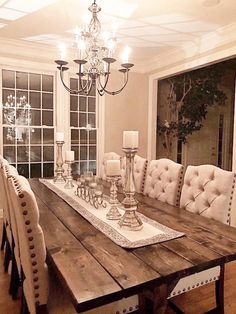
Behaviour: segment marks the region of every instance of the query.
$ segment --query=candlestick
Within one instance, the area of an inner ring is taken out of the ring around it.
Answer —
[[[111,205],[110,209],[106,215],[106,218],[110,220],[119,220],[121,216],[121,215],[117,207],[119,203],[117,197],[117,183],[121,178],[121,176],[119,175],[113,175],[107,177],[109,182],[111,182],[110,193],[110,197],[109,204]]]
[[[119,176],[121,171],[120,166],[120,160],[107,160],[106,165],[106,176]]]
[[[136,148],[137,150],[138,146],[138,142],[139,132],[137,131],[124,131],[123,134],[123,148]]]
[[[66,158],[65,156],[66,161],[72,161],[70,162],[74,161],[74,151],[66,151]]]
[[[67,172],[68,172],[66,180],[66,183],[64,187],[66,189],[71,189],[75,186],[73,184],[72,169],[72,162],[74,161],[70,160],[66,160],[66,162],[68,166]]]
[[[124,189],[125,197],[123,201],[122,202],[123,207],[124,205],[125,212],[121,219],[118,223],[119,227],[128,230],[133,231],[142,229],[143,225],[143,224],[136,212],[138,203],[135,197],[134,173],[134,157],[137,151],[137,148],[123,148],[124,153],[125,151],[126,157],[126,167],[125,182]]]
[[[56,176],[54,178],[54,182],[57,183],[64,183],[66,181],[63,175],[64,171],[63,166],[62,149],[62,147],[64,143],[64,141],[58,141],[58,140],[56,141],[57,147],[57,159],[56,164],[57,166],[55,172],[56,172]]]

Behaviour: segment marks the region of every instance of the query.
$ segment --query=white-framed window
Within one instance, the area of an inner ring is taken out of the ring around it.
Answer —
[[[71,148],[75,153],[75,162],[73,165],[73,170],[74,174],[80,174],[86,171],[91,170],[95,175],[97,168],[97,117],[96,94],[96,89],[94,85],[89,94],[82,93],[78,95],[70,94],[70,130]],[[78,79],[74,78],[70,78],[70,89],[78,89]]]
[[[2,110],[1,114],[2,122],[2,137],[3,141],[2,148],[3,155],[9,162],[15,166],[20,174],[26,177],[49,177],[54,175],[54,76],[48,74],[34,73],[27,71],[18,71],[6,69],[1,69],[2,87]]]

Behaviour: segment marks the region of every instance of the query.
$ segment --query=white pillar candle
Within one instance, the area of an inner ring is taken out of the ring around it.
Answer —
[[[109,176],[116,176],[120,175],[121,172],[120,167],[120,160],[107,160],[106,167],[106,175]]]
[[[123,148],[138,148],[138,146],[139,132],[137,131],[123,131]]]
[[[62,132],[57,132],[56,135],[56,141],[64,141],[64,133]]]
[[[74,151],[66,151],[65,160],[68,161],[74,161]]]

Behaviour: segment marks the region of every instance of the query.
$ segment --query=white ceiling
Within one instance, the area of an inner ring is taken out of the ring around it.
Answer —
[[[147,1],[141,0],[97,0],[98,5],[102,8],[99,17],[104,31],[111,31],[112,25],[118,26],[117,32],[118,44],[123,45],[129,44],[132,47],[135,58],[140,59],[148,58],[156,56],[160,53],[168,53],[169,50],[180,47],[187,43],[194,43],[200,37],[209,33],[217,33],[223,27],[236,22],[236,0],[151,0]],[[91,14],[87,9],[91,4],[93,0],[0,0],[0,37],[56,45],[65,41],[68,45],[72,42],[74,26],[82,26]]]

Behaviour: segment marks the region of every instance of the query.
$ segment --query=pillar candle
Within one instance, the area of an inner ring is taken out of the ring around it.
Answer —
[[[74,151],[66,151],[65,160],[68,161],[74,161]]]
[[[120,175],[121,170],[120,169],[120,160],[107,160],[106,167],[106,175],[109,176],[116,176]]]
[[[138,146],[139,132],[137,131],[124,131],[123,134],[123,148],[138,148]]]
[[[64,133],[62,132],[57,132],[56,135],[56,141],[64,141]]]

